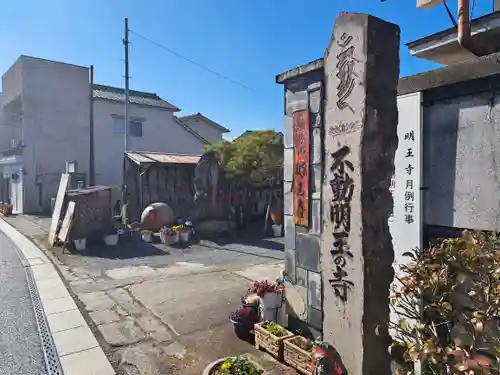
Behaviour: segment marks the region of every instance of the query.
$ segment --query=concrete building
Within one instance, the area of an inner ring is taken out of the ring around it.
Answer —
[[[211,143],[216,143],[222,141],[222,135],[231,131],[226,128],[206,117],[200,113],[179,117],[182,122],[187,125],[192,129],[199,133],[204,138]]]
[[[90,152],[90,118],[91,94],[94,108],[94,146],[96,183],[117,186],[121,186],[124,154],[124,107],[125,97],[123,89],[95,84],[91,90],[89,79],[89,68],[22,55],[2,77],[2,90],[0,118],[0,163],[1,181],[0,200],[10,200],[16,213],[36,212],[50,207],[50,199],[56,195],[61,173],[65,171],[67,162],[75,162],[83,184],[88,180]],[[205,144],[210,142],[198,132],[207,133],[212,141],[220,140],[227,129],[204,117],[192,128],[174,115],[181,110],[153,93],[130,91],[129,118],[129,151],[148,151],[200,155]]]

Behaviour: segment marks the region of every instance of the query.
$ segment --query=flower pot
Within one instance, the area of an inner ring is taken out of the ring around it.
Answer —
[[[272,228],[274,237],[281,237],[282,233],[282,228],[281,224],[275,224],[271,226],[273,227]]]
[[[165,232],[161,231],[160,234],[160,238],[162,243],[166,245],[172,245],[178,242],[179,242],[179,234],[180,233],[176,232],[172,234],[166,234]]]
[[[284,329],[286,335],[279,337],[275,336],[268,331],[264,328],[262,326],[265,322],[255,324],[254,328],[255,336],[255,347],[258,349],[263,348],[279,360],[283,360],[283,352],[284,348],[283,343],[285,339],[292,338],[296,335]]]
[[[78,239],[74,240],[74,245],[77,251],[82,251],[86,249],[86,238],[81,238],[83,239]]]
[[[107,246],[115,246],[118,244],[119,238],[119,234],[117,233],[113,233],[115,234],[109,234],[104,236],[104,241]]]
[[[312,375],[314,372],[314,360],[313,351],[309,352],[303,349],[295,344],[296,340],[303,340],[303,338],[299,336],[295,336],[297,337],[288,338],[283,341],[284,351],[284,362],[291,366],[300,372],[306,375]]]
[[[152,232],[150,231],[144,231],[141,233],[141,237],[143,241],[150,243],[152,242]]]
[[[223,364],[226,359],[227,358],[221,358],[211,363],[207,366],[206,367],[203,372],[202,375],[213,375],[218,368]],[[249,360],[256,368],[260,370],[262,375],[266,375],[267,374],[261,366],[246,356]]]
[[[190,237],[190,233],[189,231],[179,232],[180,237],[180,241],[184,242],[188,242]]]
[[[263,310],[276,309],[282,306],[282,294],[280,293],[267,293],[262,297],[261,298],[262,306]]]

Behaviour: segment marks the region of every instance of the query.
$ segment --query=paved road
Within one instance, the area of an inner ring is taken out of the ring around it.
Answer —
[[[25,274],[22,264],[16,253],[14,246],[4,234],[0,231],[0,375],[47,375],[42,349]]]

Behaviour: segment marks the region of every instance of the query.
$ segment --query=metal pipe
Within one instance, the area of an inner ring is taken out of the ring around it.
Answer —
[[[460,46],[473,54],[478,57],[484,56],[490,53],[484,48],[476,43],[473,42],[471,38],[470,11],[469,0],[458,0],[458,25],[457,40]]]

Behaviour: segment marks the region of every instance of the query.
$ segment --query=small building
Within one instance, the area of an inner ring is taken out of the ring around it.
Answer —
[[[153,152],[126,152],[123,165],[125,178],[124,182],[127,188],[127,213],[130,221],[138,221],[143,210],[151,203],[160,202],[167,203],[173,210],[175,215],[185,218],[195,215],[194,196],[194,171],[201,156]]]
[[[119,88],[96,84],[91,88],[89,67],[47,60],[28,56],[20,56],[16,61],[2,76],[2,94],[0,101],[0,174],[2,178],[0,199],[13,202],[13,213],[31,213],[50,210],[51,198],[56,196],[61,173],[65,172],[67,162],[72,162],[85,185],[89,183],[91,106],[93,110],[94,138],[95,183],[119,188],[123,180],[123,154],[125,150],[124,123],[125,91]],[[194,119],[186,118],[186,123],[176,116],[181,109],[153,93],[131,90],[129,98],[128,150],[144,150],[177,154],[201,155],[204,145],[211,143],[201,133],[210,134],[210,139],[219,141],[227,130],[201,114]]]

